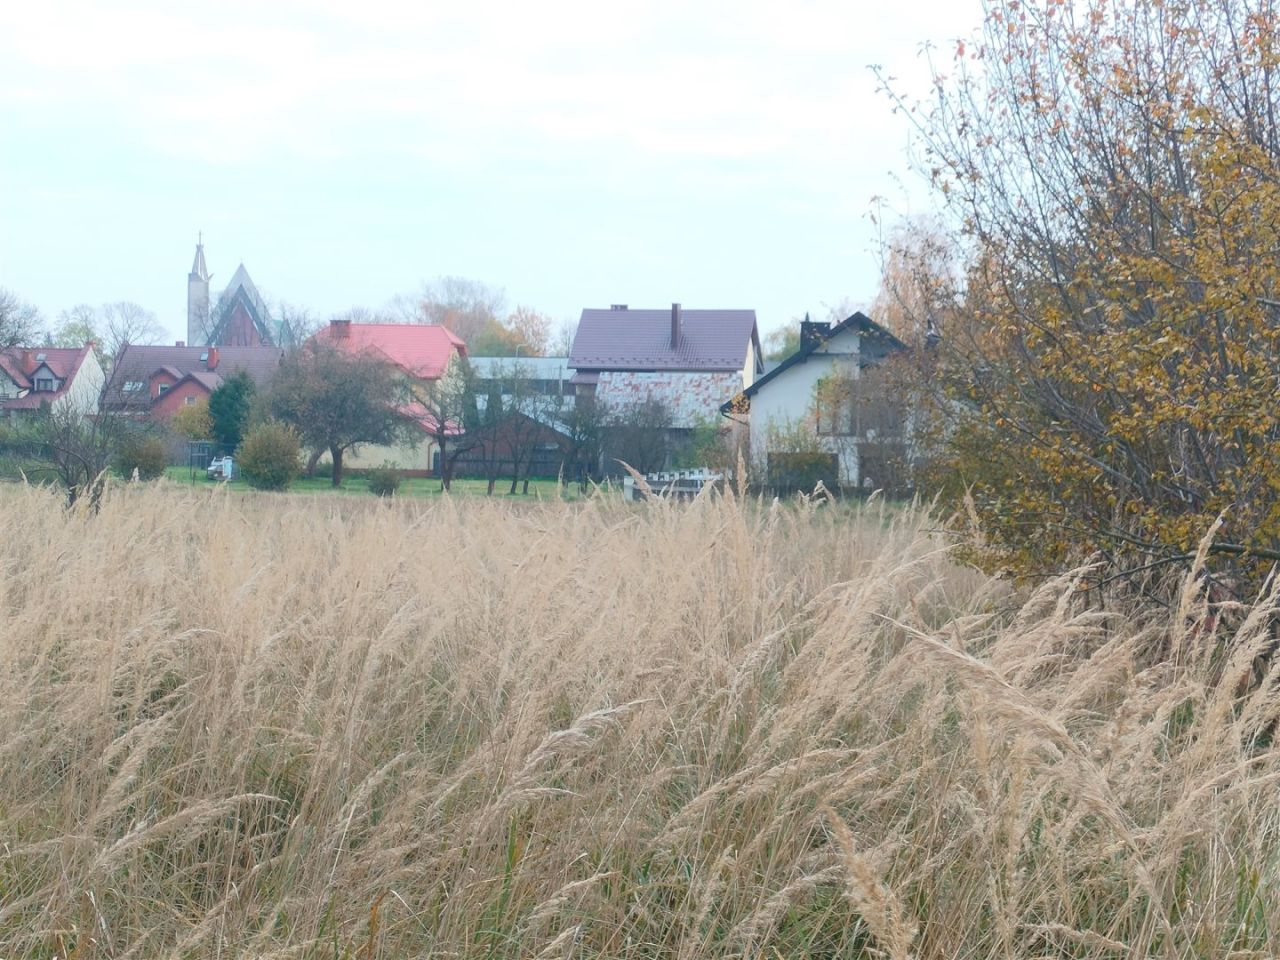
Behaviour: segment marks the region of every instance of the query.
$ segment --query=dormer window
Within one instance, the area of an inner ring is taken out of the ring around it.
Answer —
[[[38,377],[35,381],[35,392],[53,392],[55,389],[55,381],[49,377]]]

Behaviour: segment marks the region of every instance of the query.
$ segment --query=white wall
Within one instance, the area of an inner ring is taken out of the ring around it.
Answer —
[[[19,388],[17,384],[8,377],[8,375],[0,371],[0,399],[16,398],[19,394]]]
[[[81,414],[93,414],[98,412],[100,398],[105,382],[105,374],[93,350],[91,348],[76,372],[70,387],[56,402],[57,406],[63,410],[72,409]]]
[[[360,444],[353,450],[348,450],[343,459],[344,469],[365,469],[377,467],[387,463],[404,470],[430,470],[436,443],[424,437],[415,448],[408,445],[387,446],[368,444]],[[327,452],[321,459],[321,463],[328,463],[330,458]]]

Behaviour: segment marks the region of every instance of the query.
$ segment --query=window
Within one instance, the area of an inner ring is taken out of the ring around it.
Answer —
[[[829,377],[820,382],[817,388],[815,398],[815,407],[816,433],[825,436],[848,436],[856,433],[856,416],[857,406],[854,381],[843,377]]]
[[[170,388],[170,384],[162,383],[158,385],[157,395],[162,395],[167,392]]]
[[[194,405],[196,402],[196,396],[188,395],[185,399],[185,405],[190,406]]]
[[[144,385],[143,381],[128,381],[124,384],[123,391],[127,393],[137,392],[143,389]]]
[[[35,390],[38,392],[53,392],[55,388],[53,378],[41,377],[35,380]]]

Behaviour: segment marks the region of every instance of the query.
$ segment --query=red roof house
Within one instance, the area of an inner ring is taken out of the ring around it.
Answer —
[[[354,323],[344,320],[335,320],[315,335],[315,340],[355,352],[370,352],[378,354],[401,369],[415,380],[434,380],[443,376],[454,356],[466,357],[467,351],[465,343],[445,327],[438,325],[381,323]]]
[[[16,416],[25,411],[35,411],[47,404],[70,403],[86,413],[97,412],[104,376],[91,344],[78,348],[51,348],[15,347],[0,351],[0,415]]]
[[[355,353],[372,355],[397,367],[416,385],[425,386],[436,382],[446,375],[454,358],[468,356],[465,342],[441,325],[378,323],[355,323],[345,320],[334,320],[312,338],[317,342]],[[399,412],[423,432],[420,442],[390,447],[362,445],[349,452],[345,462],[351,468],[366,468],[388,463],[412,474],[427,475],[435,469],[439,454],[435,440],[441,433],[436,417],[422,400],[423,391],[418,391],[419,396],[401,407]],[[461,427],[448,423],[442,434],[448,437],[461,435]]]

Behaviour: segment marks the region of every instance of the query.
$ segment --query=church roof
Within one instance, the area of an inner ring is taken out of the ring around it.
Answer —
[[[267,306],[242,263],[237,268],[226,288],[223,292],[212,312],[210,324],[210,344],[224,343],[230,322],[237,304],[242,304],[250,316],[262,344],[272,344],[275,338],[270,328],[271,317]]]

